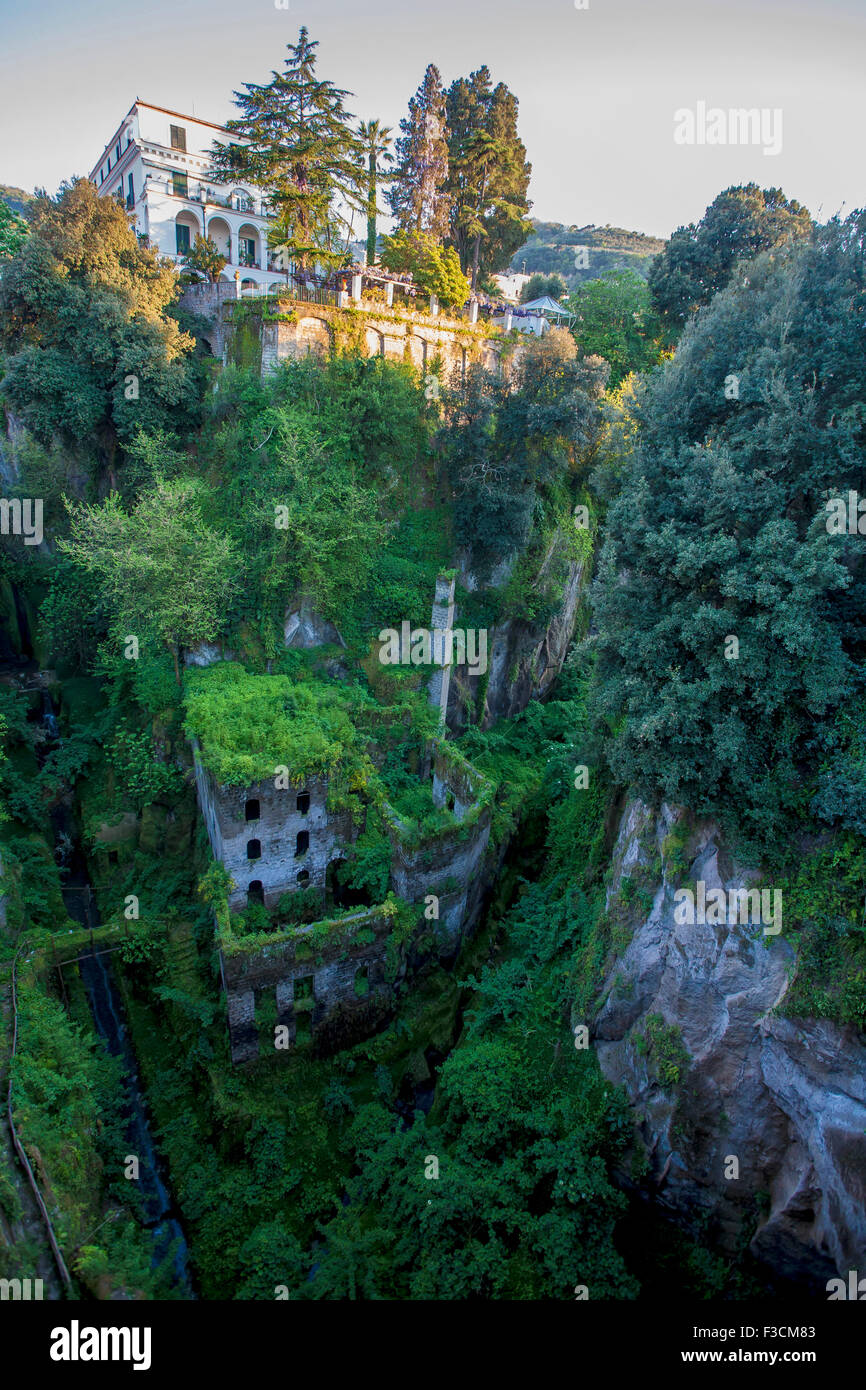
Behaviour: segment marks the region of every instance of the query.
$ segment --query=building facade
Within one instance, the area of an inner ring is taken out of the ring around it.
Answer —
[[[268,247],[269,208],[261,190],[242,182],[227,185],[217,182],[211,175],[211,152],[214,144],[239,143],[224,127],[136,100],[104,149],[89,175],[101,195],[118,197],[132,218],[135,231],[163,256],[180,263],[191,248],[197,235],[210,237],[228,261],[220,278],[237,283],[240,293],[254,293],[263,285],[285,282],[282,257]]]

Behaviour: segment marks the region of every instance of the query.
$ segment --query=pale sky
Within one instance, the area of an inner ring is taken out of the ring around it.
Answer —
[[[245,81],[266,81],[303,23],[319,43],[318,74],[355,93],[346,105],[354,114],[396,127],[429,62],[438,64],[445,84],[486,62],[495,80],[505,81],[520,101],[520,132],[532,163],[532,216],[568,223],[607,223],[666,237],[679,224],[697,220],[718,191],[736,182],[781,187],[822,219],[865,203],[862,146],[866,125],[866,0],[590,0],[588,9],[576,10],[574,0],[289,0],[290,9],[276,9],[275,0],[151,0],[137,4],[115,0],[0,0],[0,183],[55,190],[61,179],[87,173],[135,97],[221,123],[234,114],[231,93]],[[782,109],[782,153],[765,156],[759,146],[682,146],[673,140],[674,112],[702,101],[709,107]]]

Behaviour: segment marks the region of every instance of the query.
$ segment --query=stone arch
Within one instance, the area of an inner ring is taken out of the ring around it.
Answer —
[[[299,354],[314,352],[318,355],[323,356],[328,355],[332,347],[332,332],[326,320],[309,316],[298,319],[296,341]]]
[[[187,237],[190,250],[194,244],[196,237],[201,235],[201,226],[196,215],[187,208],[178,213],[175,219],[176,233],[176,251],[178,255],[185,254],[185,244]]]
[[[424,374],[426,370],[429,350],[430,346],[426,340],[416,335],[411,335],[408,340],[410,360],[413,366]]]
[[[225,218],[218,216],[212,216],[209,220],[207,228],[207,236],[214,241],[221,255],[225,257],[228,262],[231,258],[230,254],[231,244],[231,237],[229,225]]]
[[[261,236],[257,227],[250,223],[243,223],[238,230],[239,265],[261,268]]]
[[[246,277],[241,282],[241,296],[250,296],[255,295],[258,291],[257,283],[253,278]]]
[[[365,337],[367,352],[368,356],[384,356],[384,338],[381,332],[373,328],[368,326],[365,331]]]

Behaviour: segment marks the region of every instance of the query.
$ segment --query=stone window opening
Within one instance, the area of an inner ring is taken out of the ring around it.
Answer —
[[[293,981],[293,1002],[296,1003],[314,999],[313,998],[314,975],[296,976]]]
[[[302,888],[306,887],[309,883],[310,877],[310,873],[306,870],[302,870],[297,875],[296,880],[299,886]]]
[[[296,805],[298,813],[302,815],[308,815],[310,806],[310,794],[307,790],[297,795],[297,801]]]
[[[252,798],[245,801],[245,820],[248,822],[260,819],[260,803],[259,799]]]
[[[263,883],[260,879],[249,882],[247,893],[247,901],[248,905],[257,904],[264,906],[264,892]]]
[[[449,793],[446,802],[448,811],[453,813],[455,808],[455,797],[453,793]]]
[[[251,839],[247,844],[247,849],[246,851],[248,860],[258,860],[261,856],[261,842],[257,839]]]
[[[296,1043],[305,1042],[310,1040],[312,1035],[311,1020],[311,1015],[308,1013],[302,1013],[296,1016],[295,1033],[295,1039]]]
[[[358,997],[362,997],[368,994],[369,990],[369,979],[368,966],[365,965],[358,968],[355,973],[354,980],[354,987],[355,993]]]
[[[295,857],[301,857],[308,851],[309,845],[309,832],[305,831],[301,831],[297,833],[296,844]]]

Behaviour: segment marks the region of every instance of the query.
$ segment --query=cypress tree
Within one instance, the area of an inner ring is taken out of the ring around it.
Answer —
[[[517,133],[518,101],[502,82],[492,89],[489,69],[485,65],[465,79],[456,79],[447,96],[449,147],[450,240],[458,252],[464,273],[470,274],[473,292],[480,275],[506,267],[513,254],[532,232],[526,216],[530,205],[526,197],[531,171],[524,146]]]
[[[398,225],[397,230],[430,235],[440,244],[447,235],[449,223],[449,202],[446,191],[448,176],[448,149],[445,94],[437,66],[429,64],[420,87],[409,103],[409,115],[400,121],[401,136],[396,141],[397,162],[393,184],[388,194],[389,205]]]

